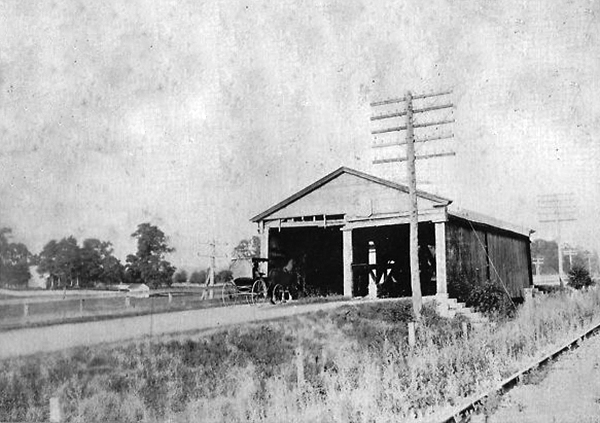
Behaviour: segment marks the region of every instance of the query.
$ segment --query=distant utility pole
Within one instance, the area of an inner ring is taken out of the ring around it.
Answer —
[[[535,257],[533,260],[533,264],[535,265],[536,271],[536,276],[539,276],[540,274],[541,266],[542,266],[544,262],[544,258],[542,257]]]
[[[585,254],[587,258],[588,266],[588,270],[590,275],[592,275],[592,271],[591,260],[592,253],[589,251],[585,251]]]
[[[431,154],[416,156],[415,151],[415,143],[450,138],[454,135],[439,134],[415,140],[414,129],[428,127],[437,127],[454,122],[453,118],[414,124],[413,119],[415,114],[423,113],[452,108],[453,104],[449,103],[413,109],[413,103],[414,99],[425,99],[449,95],[451,91],[430,94],[414,95],[408,90],[403,98],[392,99],[371,103],[371,107],[377,107],[401,104],[405,104],[405,109],[376,115],[371,117],[371,121],[375,121],[405,117],[405,125],[380,129],[372,131],[373,135],[385,134],[405,131],[405,140],[375,144],[374,148],[388,147],[400,145],[406,145],[406,156],[387,159],[374,160],[373,164],[379,164],[397,162],[407,162],[406,171],[408,182],[410,205],[410,236],[409,240],[411,281],[413,309],[417,318],[421,316],[422,304],[422,296],[421,292],[418,247],[418,214],[416,170],[416,159],[425,159],[444,156],[455,155],[455,152]]]
[[[206,286],[211,286],[215,285],[216,258],[220,258],[227,257],[224,255],[217,255],[216,248],[218,243],[214,239],[210,242],[204,244],[210,246],[210,254],[204,255],[198,254],[199,257],[207,257],[210,259],[209,264],[209,271],[206,278]]]
[[[209,245],[211,246],[210,265],[206,283],[207,286],[213,286],[215,283],[215,279],[216,257],[216,243],[214,239],[213,239],[211,243]]]
[[[559,270],[559,279],[562,287],[564,284],[563,253],[563,248],[561,236],[561,226],[562,222],[575,220],[575,212],[574,197],[573,193],[562,193],[558,194],[538,195],[538,210],[540,223],[556,223],[556,229],[558,249]]]
[[[573,256],[576,256],[578,252],[574,249],[573,248],[569,248],[567,249],[566,249],[562,252],[566,255],[569,256],[569,270],[572,270],[573,264]]]

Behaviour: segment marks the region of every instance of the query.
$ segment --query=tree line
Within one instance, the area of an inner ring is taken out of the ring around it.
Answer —
[[[12,230],[8,228],[0,228],[0,287],[26,288],[31,277],[30,266],[37,266],[37,272],[47,278],[47,288],[57,288],[70,287],[89,288],[122,283],[144,283],[153,288],[166,285],[170,286],[173,282],[203,284],[207,281],[208,270],[193,271],[190,275],[183,268],[175,273],[176,269],[165,257],[175,249],[168,245],[168,238],[160,228],[149,223],[141,223],[131,235],[137,242],[136,254],[129,254],[124,264],[115,256],[112,243],[95,238],[84,239],[80,245],[74,236],[49,241],[38,254],[32,254],[24,244],[12,241]],[[233,250],[234,259],[248,259],[259,254],[260,242],[257,236],[241,241]],[[232,277],[231,270],[223,269],[215,273],[215,283],[224,282]]]
[[[543,263],[540,267],[540,274],[557,274],[559,268],[558,245],[554,240],[550,241],[542,239],[536,239],[531,244],[531,254],[532,258],[543,258]],[[592,273],[600,271],[600,260],[596,251],[590,251],[580,247],[575,247],[571,248],[576,253],[571,257],[565,254],[562,256],[564,272],[568,272],[574,268],[583,268],[587,269]],[[532,270],[535,275],[535,267],[532,262]]]
[[[84,239],[80,246],[75,237],[70,236],[57,240],[51,240],[44,246],[39,254],[32,254],[24,244],[11,241],[11,228],[0,228],[0,286],[19,287],[26,287],[31,276],[30,266],[37,266],[38,274],[47,276],[48,288],[69,287],[88,288],[119,283],[145,283],[154,288],[163,285],[171,285],[175,267],[166,259],[166,255],[174,251],[168,244],[167,238],[163,231],[156,226],[149,223],[141,223],[131,236],[137,240],[137,252],[128,255],[124,264],[114,255],[114,249],[111,242],[93,238]]]
[[[29,264],[32,260],[33,256],[25,245],[21,243],[16,243],[11,241],[12,230],[9,228],[0,228],[0,286],[21,286],[26,285],[31,276],[29,269]]]

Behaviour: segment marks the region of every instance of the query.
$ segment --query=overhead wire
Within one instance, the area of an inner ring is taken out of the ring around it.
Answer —
[[[488,262],[492,268],[498,280],[502,286],[508,297],[514,309],[516,310],[516,305],[513,300],[507,287],[496,268],[488,252],[476,231],[470,220],[467,220],[480,245],[485,253],[487,258]]]

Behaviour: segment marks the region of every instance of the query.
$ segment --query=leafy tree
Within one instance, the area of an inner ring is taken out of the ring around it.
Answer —
[[[10,228],[0,228],[0,286],[15,286],[22,287],[26,286],[31,276],[29,266],[32,262],[32,255],[24,244],[11,242],[9,239],[12,231]]]
[[[541,239],[534,240],[531,245],[531,252],[532,258],[541,257],[545,260],[540,269],[541,274],[554,274],[558,273],[558,244],[554,241],[548,241]]]
[[[226,269],[219,271],[215,276],[215,283],[222,283],[233,278],[233,276],[232,271],[228,269]]]
[[[207,272],[206,270],[199,270],[201,271],[196,271],[192,272],[189,278],[189,282],[193,284],[203,284],[206,282]]]
[[[260,237],[254,236],[249,239],[244,239],[240,241],[238,245],[234,248],[233,253],[233,259],[248,259],[256,257],[260,257],[261,250],[261,246]]]
[[[52,240],[47,243],[37,257],[38,269],[39,274],[48,274],[50,283],[52,287],[72,286],[91,287],[100,282],[107,284],[119,283],[124,277],[124,268],[120,261],[113,255],[113,248],[111,243],[92,238],[84,240],[82,247],[79,247],[75,238],[71,236],[58,241]]]
[[[588,287],[594,284],[589,272],[584,266],[580,265],[574,265],[572,269],[569,271],[568,276],[569,280],[568,285],[576,289],[581,289],[585,287]]]
[[[574,247],[575,253],[570,259],[567,255],[565,258],[567,262],[565,265],[565,270],[567,269],[571,270],[577,267],[584,268],[588,270],[588,272],[593,273],[598,267],[598,256],[596,252],[592,251],[588,251],[581,247]]]
[[[46,244],[37,257],[38,265],[38,272],[41,274],[49,274],[51,286],[73,286],[78,283],[80,278],[82,269],[81,264],[81,252],[76,240],[72,235],[59,241],[52,240]]]
[[[83,241],[83,245],[80,252],[80,277],[82,286],[92,286],[99,282],[110,284],[118,283],[123,279],[124,269],[121,263],[113,254],[114,250],[110,242],[105,242],[92,238]]]
[[[179,283],[186,283],[188,280],[188,276],[187,272],[183,269],[181,270],[179,270],[174,276],[174,282]]]
[[[154,288],[158,287],[163,284],[170,285],[175,268],[165,258],[166,255],[174,251],[174,249],[168,246],[167,238],[163,231],[156,226],[143,222],[131,236],[137,239],[137,251],[135,255],[131,254],[127,256],[127,273],[131,281],[139,282],[143,282]]]

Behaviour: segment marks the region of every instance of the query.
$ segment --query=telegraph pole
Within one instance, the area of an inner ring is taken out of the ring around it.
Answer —
[[[564,254],[563,250],[561,228],[561,223],[563,222],[576,220],[574,216],[575,212],[573,193],[563,193],[561,194],[538,195],[538,210],[540,223],[555,223],[556,227],[558,250],[558,269],[560,285],[564,287],[564,273],[563,258]]]
[[[533,264],[535,265],[536,271],[536,276],[539,276],[541,273],[541,266],[542,266],[544,262],[544,258],[542,257],[535,257],[533,260]]]
[[[416,156],[415,151],[415,142],[424,142],[452,138],[453,135],[438,135],[426,137],[416,140],[414,134],[414,128],[437,127],[454,122],[454,120],[442,120],[415,124],[413,120],[415,113],[424,113],[451,108],[453,104],[434,105],[417,109],[413,108],[413,99],[424,99],[446,95],[452,93],[449,91],[432,94],[414,95],[408,90],[403,98],[387,100],[371,103],[372,107],[401,103],[405,103],[406,107],[405,111],[399,111],[372,116],[371,121],[381,120],[405,117],[405,125],[372,131],[372,135],[384,134],[405,131],[405,141],[375,144],[375,148],[406,145],[406,156],[388,159],[374,160],[373,164],[378,164],[407,161],[406,172],[408,182],[410,206],[409,225],[410,225],[409,246],[411,282],[413,310],[417,318],[421,317],[422,303],[422,298],[420,278],[418,243],[418,204],[416,170],[416,160],[455,155],[455,152],[431,154]]]
[[[215,285],[215,281],[216,259],[219,258],[224,258],[228,256],[224,255],[217,255],[217,241],[213,238],[212,242],[205,243],[201,243],[210,247],[210,254],[202,254],[198,253],[197,255],[200,257],[205,257],[209,258],[209,270],[205,282],[207,287]]]
[[[563,251],[563,254],[569,256],[569,271],[572,270],[573,264],[573,256],[576,256],[578,252],[574,249],[570,247]]]
[[[209,271],[207,277],[206,285],[209,286],[213,286],[215,283],[215,279],[216,257],[216,243],[214,239],[213,239],[211,243],[209,244],[211,248],[210,263]]]
[[[588,266],[588,270],[591,277],[592,274],[592,272],[591,259],[592,253],[590,251],[586,251],[585,253],[587,257]]]
[[[409,192],[410,206],[411,206],[409,223],[410,227],[410,239],[409,243],[410,253],[411,284],[413,307],[416,316],[419,317],[422,309],[422,298],[420,282],[420,274],[418,252],[418,210],[416,186],[416,173],[413,120],[413,114],[412,95],[410,91],[406,92],[406,130],[407,172]]]

